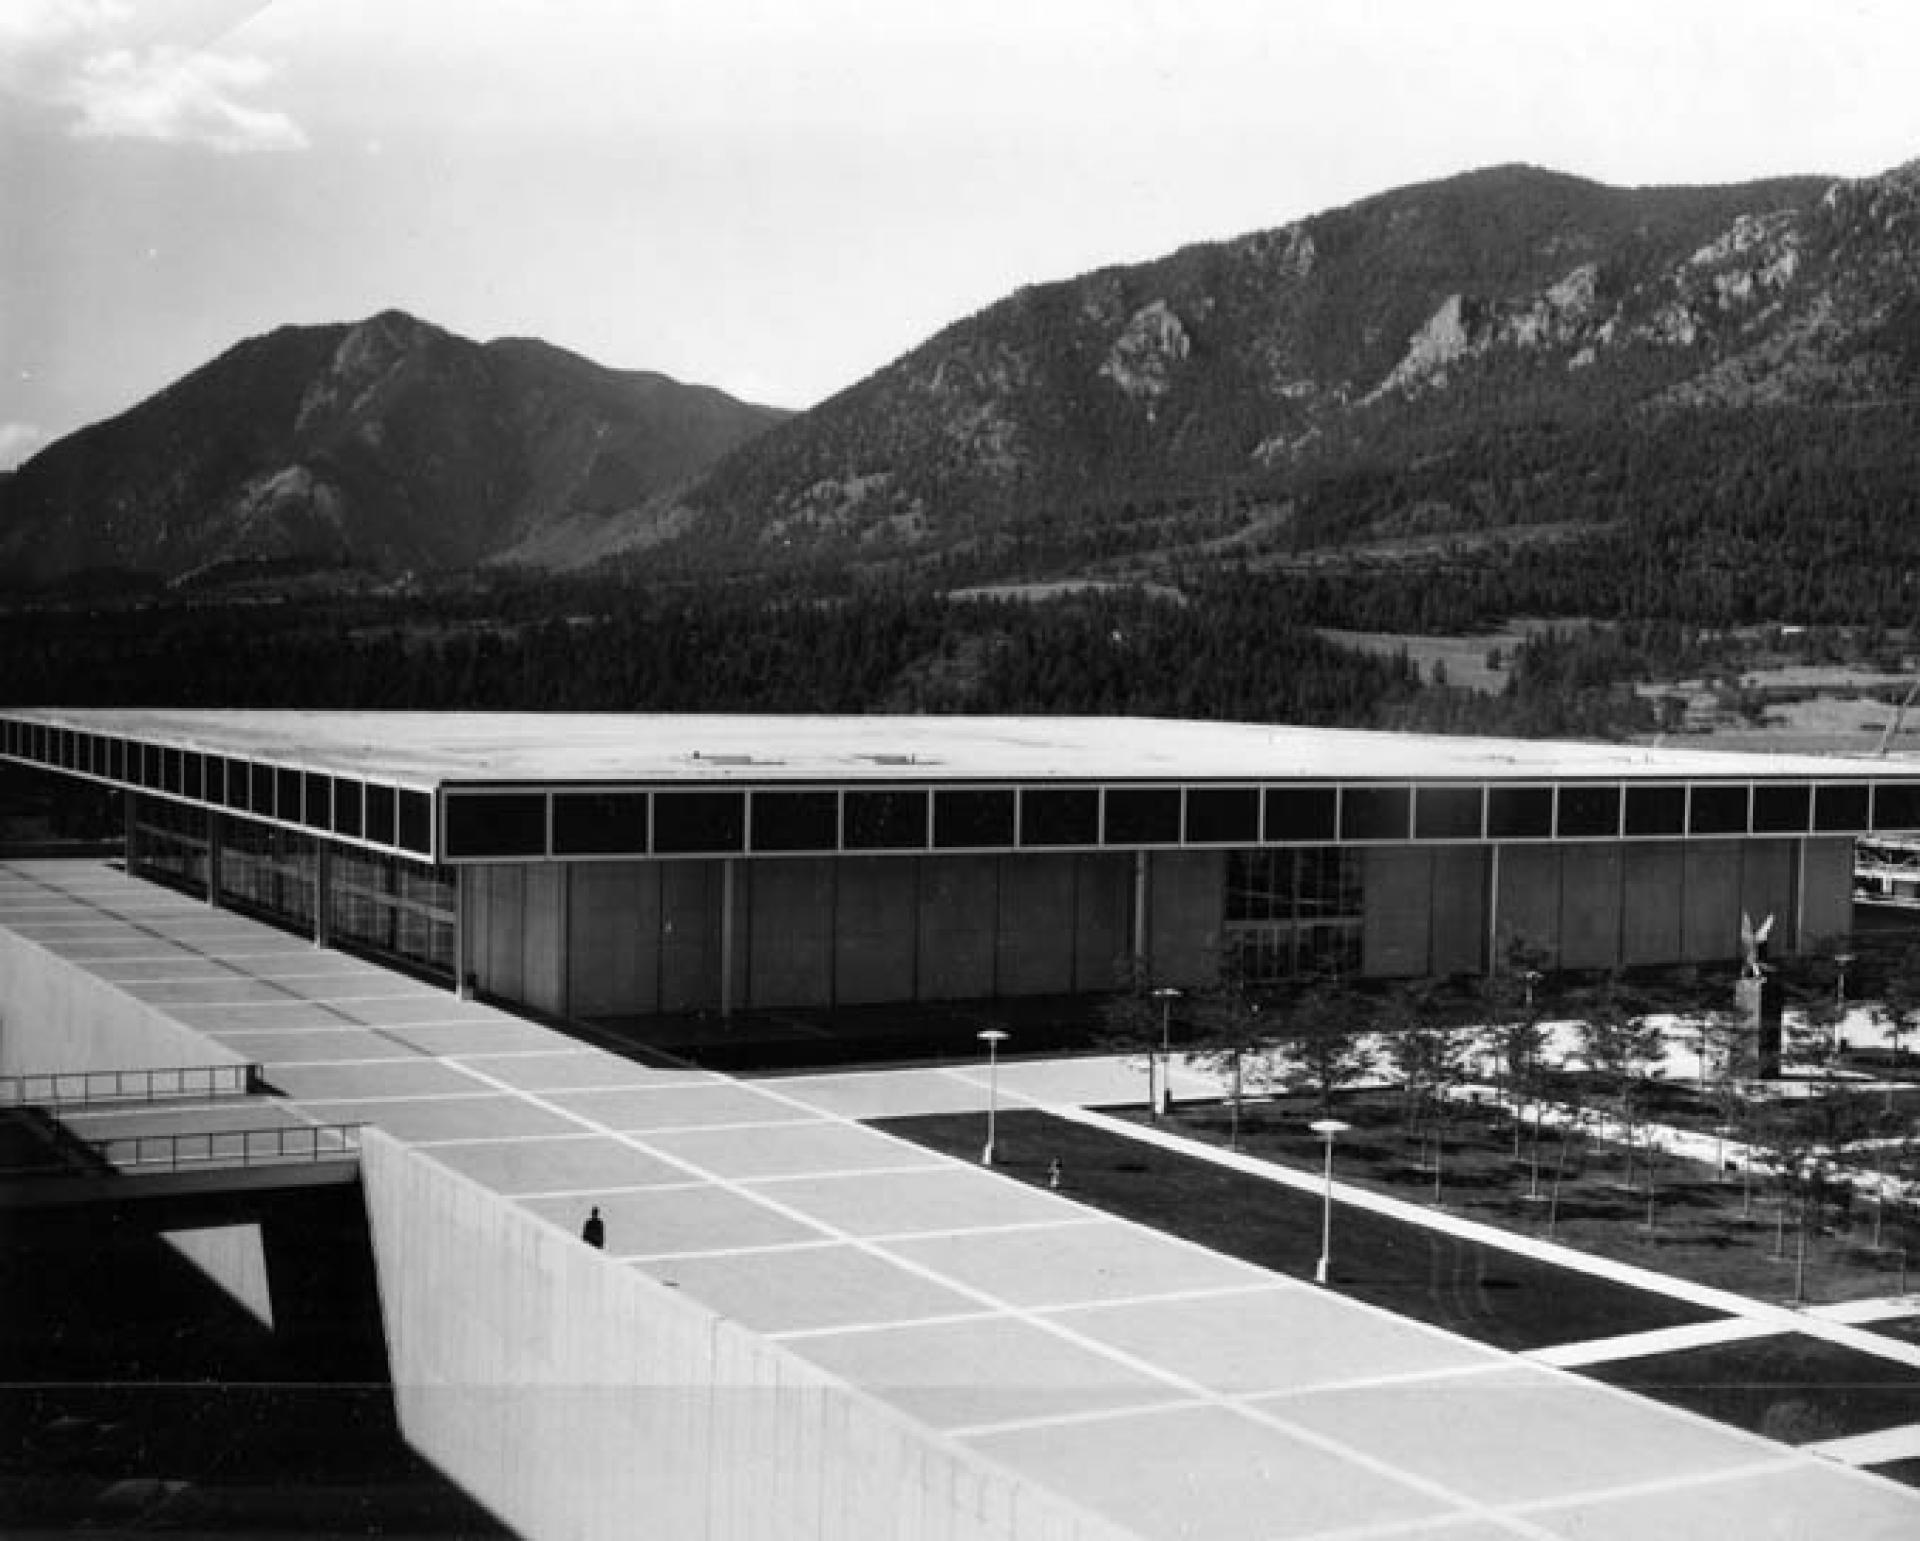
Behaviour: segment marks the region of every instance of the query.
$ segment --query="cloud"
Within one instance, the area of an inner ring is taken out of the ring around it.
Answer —
[[[304,149],[309,141],[299,126],[285,113],[246,105],[239,98],[269,81],[275,67],[256,57],[225,55],[170,45],[157,45],[140,53],[120,48],[85,58],[59,94],[79,115],[72,132],[88,138],[128,138],[199,144],[229,153]]]
[[[37,425],[21,422],[0,422],[0,470],[10,470],[41,449],[47,441],[47,433]]]
[[[136,35],[143,20],[124,0],[5,0],[0,5],[0,91],[64,114],[76,138],[131,139],[197,145],[231,153],[305,149],[308,137],[287,113],[257,104],[257,95],[278,71],[266,59]]]

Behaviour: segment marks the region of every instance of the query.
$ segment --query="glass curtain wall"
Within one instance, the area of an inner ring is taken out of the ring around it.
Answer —
[[[1225,912],[1225,938],[1248,982],[1278,981],[1318,973],[1356,974],[1360,968],[1363,906],[1361,853],[1350,848],[1319,846],[1229,852]]]

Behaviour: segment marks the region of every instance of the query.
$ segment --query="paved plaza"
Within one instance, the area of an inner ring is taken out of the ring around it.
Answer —
[[[87,862],[0,864],[0,924],[261,1065],[291,1116],[323,1123],[367,1121],[571,1235],[593,1205],[606,1217],[606,1267],[637,1270],[777,1343],[986,1462],[1012,1469],[1128,1532],[1147,1538],[1536,1538],[1900,1538],[1920,1535],[1920,1493],[1859,1468],[1916,1452],[1913,1428],[1882,1429],[1822,1448],[1794,1448],[1609,1385],[1586,1373],[1595,1363],[1793,1330],[1852,1345],[1870,1337],[1920,1379],[1920,1347],[1874,1329],[1870,1311],[1794,1312],[1674,1286],[1707,1317],[1658,1340],[1564,1343],[1512,1354],[1088,1208],[1071,1198],[874,1131],[865,1119],[987,1110],[983,1064],[743,1079],[641,1063]],[[1139,1071],[1112,1060],[1001,1063],[998,1105],[1066,1112],[1141,1098]],[[89,1115],[88,1135],[135,1132],[167,1112],[132,1109]],[[1312,1177],[1263,1168],[1275,1183],[1312,1186]],[[1342,1190],[1349,1204],[1391,1204]]]

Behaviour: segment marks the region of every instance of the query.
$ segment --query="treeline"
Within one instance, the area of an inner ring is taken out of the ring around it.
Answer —
[[[670,591],[521,589],[489,599],[264,606],[189,606],[0,616],[0,700],[16,704],[472,710],[934,712],[1151,715],[1458,731],[1609,735],[1647,728],[1651,717],[1620,676],[1642,664],[1603,632],[1539,638],[1511,659],[1506,691],[1493,697],[1425,682],[1404,656],[1372,656],[1330,644],[1288,608],[1286,590],[1262,579],[1226,578],[1181,597],[1134,590],[1093,592],[1049,601],[957,600],[901,592],[797,597],[762,587]]]

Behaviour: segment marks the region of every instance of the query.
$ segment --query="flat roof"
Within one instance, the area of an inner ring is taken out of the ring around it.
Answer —
[[[751,714],[578,714],[102,708],[0,708],[0,718],[432,789],[459,784],[719,784],[1214,780],[1376,782],[1732,779],[1887,779],[1913,774],[1910,760],[1852,755],[1776,754],[1634,744],[1473,737],[1152,718]]]

